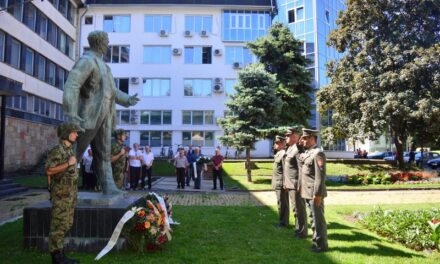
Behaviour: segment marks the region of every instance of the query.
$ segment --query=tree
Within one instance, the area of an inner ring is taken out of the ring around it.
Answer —
[[[280,98],[282,102],[280,115],[276,119],[278,125],[289,125],[298,124],[306,125],[311,116],[310,114],[311,106],[311,95],[313,91],[310,85],[311,81],[311,76],[306,67],[309,62],[303,54],[303,42],[294,38],[288,27],[280,23],[274,23],[266,36],[260,38],[253,42],[247,43],[247,47],[259,58],[260,63],[262,63],[267,71],[276,75],[276,95]]]
[[[319,91],[317,97],[320,113],[332,109],[334,132],[345,136],[357,138],[377,138],[386,131],[390,131],[398,154],[399,167],[403,169],[403,146],[408,136],[415,135],[429,127],[431,133],[439,133],[439,126],[429,125],[439,123],[440,116],[440,45],[440,7],[435,0],[374,0],[370,1],[360,0],[349,0],[345,11],[341,12],[337,22],[338,27],[329,34],[329,44],[345,55],[342,60],[328,64],[328,73],[331,78],[331,83]]]
[[[256,142],[261,136],[260,130],[269,128],[273,126],[273,116],[278,116],[280,102],[275,93],[275,88],[276,84],[274,75],[267,72],[261,64],[252,64],[238,72],[238,81],[235,87],[236,93],[231,96],[231,100],[226,103],[231,113],[219,122],[224,130],[224,136],[220,137],[222,144],[229,146],[240,147],[244,147],[246,152],[247,177],[249,182],[252,182],[250,163],[250,152]]]

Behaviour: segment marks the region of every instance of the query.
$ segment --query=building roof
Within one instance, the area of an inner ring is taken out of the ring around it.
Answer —
[[[264,6],[268,7],[275,6],[276,4],[275,0],[86,0],[86,5],[149,5],[211,5],[234,6]]]

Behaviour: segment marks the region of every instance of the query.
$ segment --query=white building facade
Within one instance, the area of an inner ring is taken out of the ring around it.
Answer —
[[[63,87],[69,71],[73,67],[76,57],[76,49],[78,8],[82,5],[81,1],[58,0],[44,1],[0,0],[0,95],[5,98],[5,148],[4,165],[7,172],[34,166],[47,150],[57,143],[56,126],[64,120],[64,115],[62,109],[62,101]]]
[[[167,151],[170,147],[175,151],[179,145],[187,145],[201,146],[203,154],[212,155],[216,146],[222,146],[218,138],[224,133],[217,122],[219,118],[223,118],[227,110],[226,102],[234,91],[238,69],[256,60],[245,47],[245,42],[266,35],[272,19],[272,10],[271,1],[235,1],[234,5],[229,5],[230,1],[201,1],[197,4],[187,4],[195,1],[112,1],[111,5],[101,1],[86,1],[86,6],[81,16],[80,52],[88,48],[87,35],[94,30],[103,30],[109,33],[110,47],[105,59],[111,68],[119,89],[132,95],[137,93],[141,100],[137,105],[128,109],[117,105],[117,126],[130,132],[127,144],[140,143],[141,147],[149,144],[156,155],[160,155],[164,145]],[[271,155],[271,144],[268,140],[257,143],[252,155],[256,157],[267,157]],[[228,154],[232,156],[233,149]]]

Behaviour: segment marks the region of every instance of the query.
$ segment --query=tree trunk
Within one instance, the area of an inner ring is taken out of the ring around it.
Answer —
[[[404,141],[402,136],[398,136],[396,132],[394,135],[394,141],[396,148],[396,152],[398,165],[399,169],[403,170],[405,166],[403,152],[403,143]]]
[[[250,157],[250,153],[251,149],[250,146],[247,146],[246,149],[246,162],[247,178],[248,182],[252,182],[251,168]]]

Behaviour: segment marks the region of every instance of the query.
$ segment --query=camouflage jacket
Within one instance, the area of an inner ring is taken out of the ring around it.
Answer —
[[[113,174],[117,174],[119,175],[123,173],[125,167],[127,155],[125,154],[118,159],[113,162],[112,163]],[[124,145],[116,141],[112,143],[111,148],[111,153],[112,157],[120,153],[122,149],[126,148],[125,147]]]
[[[72,195],[76,196],[77,191],[78,177],[78,170],[76,165],[72,165],[74,166],[69,166],[67,170],[51,176],[51,198],[55,197],[67,197]],[[66,163],[71,156],[75,156],[75,154],[72,147],[67,147],[64,143],[60,142],[59,144],[49,151],[47,158],[46,165],[45,164],[46,169],[54,167]]]

